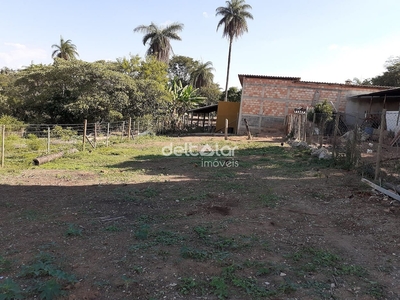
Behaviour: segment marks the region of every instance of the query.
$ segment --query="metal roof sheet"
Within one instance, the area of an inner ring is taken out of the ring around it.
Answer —
[[[212,105],[201,107],[194,109],[188,110],[188,112],[199,113],[205,113],[216,112],[218,108],[218,104],[214,104]]]
[[[259,75],[243,74],[239,74],[238,76],[241,83],[243,86],[243,79],[244,77],[251,78],[259,78],[283,80],[290,80],[303,83],[322,84],[334,85],[349,86],[355,87],[370,88],[374,88],[389,89],[394,87],[385,86],[365,85],[361,85],[342,83],[325,82],[309,81],[303,81],[302,82],[301,77],[293,77],[277,76]]]
[[[381,97],[385,97],[383,96],[392,97],[400,97],[400,88],[391,88],[393,89],[389,89],[381,91],[364,94],[356,95],[351,98],[362,98]]]

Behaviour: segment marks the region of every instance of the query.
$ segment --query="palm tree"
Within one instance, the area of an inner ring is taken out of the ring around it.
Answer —
[[[223,25],[223,37],[227,37],[229,41],[228,63],[227,68],[227,72],[225,92],[225,101],[227,101],[228,91],[228,85],[229,75],[231,56],[231,51],[233,39],[240,37],[243,33],[248,32],[247,19],[253,19],[252,14],[248,10],[252,8],[250,5],[245,3],[245,0],[231,0],[226,2],[226,7],[218,7],[216,10],[216,16],[221,15],[222,17],[217,26],[217,32],[219,27]]]
[[[71,40],[64,41],[63,37],[61,35],[60,38],[60,43],[59,45],[55,44],[52,45],[52,48],[56,48],[56,50],[54,50],[52,54],[52,58],[58,57],[67,60],[75,59],[75,58],[80,55],[78,54],[76,46],[72,44]]]
[[[183,30],[184,25],[180,23],[173,23],[165,27],[159,27],[152,22],[149,26],[141,25],[135,28],[133,32],[139,32],[144,33],[143,41],[143,45],[146,45],[147,41],[149,44],[149,48],[147,51],[147,55],[153,55],[160,61],[168,63],[171,51],[173,52],[171,47],[170,40],[181,40],[180,36],[177,33]]]
[[[196,88],[206,87],[210,86],[213,82],[214,78],[214,74],[211,72],[215,70],[212,63],[213,62],[208,61],[204,63],[203,62],[199,63],[191,73],[191,84]]]

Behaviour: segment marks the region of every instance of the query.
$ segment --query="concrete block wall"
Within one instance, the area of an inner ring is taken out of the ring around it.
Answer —
[[[385,87],[362,86],[347,84],[330,83],[310,82],[302,81],[297,77],[282,77],[247,75],[238,75],[242,85],[242,94],[239,118],[238,134],[245,134],[246,131],[244,123],[244,119],[246,119],[252,133],[268,133],[280,131],[283,133],[285,116],[294,112],[294,108],[302,107],[307,108],[325,100],[332,103],[338,111],[345,113],[348,97],[353,95],[369,93],[386,89]]]

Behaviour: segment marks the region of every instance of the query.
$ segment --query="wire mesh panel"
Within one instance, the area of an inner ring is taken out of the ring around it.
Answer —
[[[33,158],[57,152],[66,151],[73,149],[84,150],[86,144],[92,148],[107,146],[111,146],[115,143],[119,143],[139,136],[166,132],[165,128],[168,124],[164,120],[160,119],[156,120],[148,117],[134,119],[129,119],[124,121],[112,122],[105,122],[74,124],[31,124],[5,125],[4,142],[4,146],[1,154],[4,156],[4,162],[19,161],[26,160],[29,165]],[[0,124],[1,128],[4,125]]]
[[[393,177],[397,172],[397,162],[400,158],[400,124],[398,112],[384,112],[355,115],[341,113],[334,113],[327,115],[308,112],[305,120],[302,115],[294,114],[287,117],[287,133],[289,138],[306,142],[311,146],[320,148],[323,147],[329,150],[332,154],[333,159],[339,164],[346,167],[359,169],[361,174],[370,177],[384,177],[389,173]]]

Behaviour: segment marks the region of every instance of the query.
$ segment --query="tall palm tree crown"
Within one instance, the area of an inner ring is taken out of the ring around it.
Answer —
[[[229,41],[228,63],[227,70],[226,84],[225,91],[225,101],[227,101],[228,89],[229,72],[230,68],[231,54],[232,43],[234,38],[238,38],[246,32],[248,32],[247,19],[253,19],[252,14],[248,10],[253,8],[250,5],[245,3],[245,0],[231,0],[226,2],[226,7],[218,7],[216,10],[216,16],[222,16],[222,18],[219,22],[217,26],[217,31],[223,25],[223,37],[227,37]]]
[[[184,25],[180,23],[173,23],[165,27],[159,27],[152,22],[149,26],[141,25],[135,28],[133,32],[139,32],[144,33],[143,41],[143,45],[149,44],[149,48],[147,51],[147,55],[153,55],[160,61],[168,63],[170,55],[172,51],[170,40],[182,40],[177,33],[183,30]]]
[[[214,74],[211,72],[215,70],[211,61],[206,61],[208,62],[203,62],[199,63],[191,73],[191,84],[196,88],[207,87],[211,85],[212,85],[214,78]]]
[[[57,49],[52,52],[52,58],[58,57],[67,60],[75,59],[75,58],[80,55],[78,54],[76,46],[69,40],[65,41],[61,35],[60,38],[60,45],[54,44],[51,47]]]

